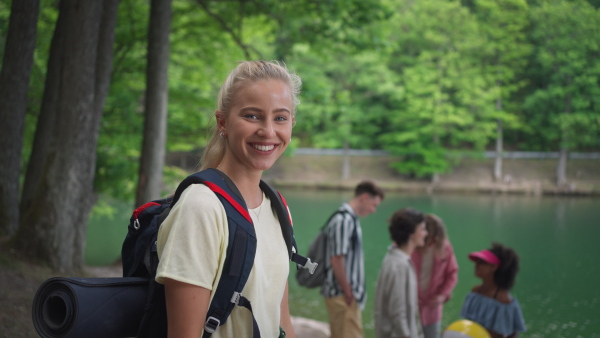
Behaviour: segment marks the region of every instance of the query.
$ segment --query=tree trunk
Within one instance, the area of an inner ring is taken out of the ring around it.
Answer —
[[[566,170],[568,155],[568,149],[565,147],[561,147],[560,151],[559,152],[559,158],[557,167],[556,172],[557,181],[556,182],[557,186],[562,186],[567,183],[566,182]]]
[[[566,176],[566,168],[568,159],[569,139],[569,132],[566,126],[560,126],[561,132],[561,138],[559,154],[559,158],[556,170],[556,185],[560,187],[567,183]],[[565,101],[565,114],[570,114],[571,108],[571,101],[572,99],[571,94],[567,94]],[[568,86],[570,86],[572,82],[571,76],[569,76],[567,82],[568,80]]]
[[[437,172],[433,172],[431,176],[431,183],[434,184],[438,184],[440,181],[440,176],[439,172],[435,171]],[[439,135],[437,131],[435,131],[433,137],[433,143],[436,147],[439,145],[440,141]]]
[[[344,148],[342,164],[342,170],[341,177],[342,175],[342,180],[346,180],[349,179],[350,175],[350,166],[349,149],[349,145],[348,141],[344,141]]]
[[[21,209],[21,226],[17,235],[17,247],[24,255],[65,272],[72,271],[82,266],[88,217],[95,200],[93,185],[96,156],[96,148],[103,103],[108,87],[112,62],[112,50],[118,0],[81,2],[74,0],[61,0],[60,12],[52,43],[42,109],[38,122],[32,155],[27,173]]]
[[[0,126],[0,140],[3,150],[0,154],[0,204],[0,237],[11,236],[17,231],[19,220],[19,179],[21,168],[21,155],[23,142],[24,124],[27,105],[27,96],[35,46],[39,8],[39,0],[23,0],[12,2],[4,56],[0,73]]]
[[[503,126],[501,120],[497,120],[497,131],[496,146],[496,150],[494,170],[494,180],[497,182],[501,181],[502,177],[502,172],[503,150]]]
[[[45,84],[40,113],[38,117],[33,144],[23,186],[23,190],[20,205],[20,214],[22,219],[24,212],[34,207],[34,203],[33,198],[39,188],[43,170],[43,159],[49,158],[50,143],[49,141],[55,133],[54,129],[57,118],[58,101],[60,90],[60,83],[61,61],[63,53],[65,22],[64,13],[59,13],[51,43],[46,75]],[[24,223],[21,219],[20,224]]]
[[[502,172],[503,150],[503,125],[502,120],[498,119],[497,123],[496,152],[495,161],[493,176],[496,182],[500,182],[502,179]],[[496,102],[496,110],[502,110],[502,98],[498,98]]]
[[[161,195],[166,143],[167,125],[168,79],[168,68],[170,48],[169,38],[171,22],[171,0],[152,0],[151,7],[148,41],[148,54],[147,59],[144,133],[136,198],[136,207],[148,201],[159,198]]]

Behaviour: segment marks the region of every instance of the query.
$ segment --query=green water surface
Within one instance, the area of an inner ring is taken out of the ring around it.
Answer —
[[[379,266],[390,242],[387,230],[387,219],[395,210],[409,206],[428,212],[435,213],[444,219],[459,263],[459,280],[452,299],[444,307],[443,327],[458,319],[464,297],[478,281],[473,274],[474,265],[467,259],[467,253],[489,247],[491,241],[498,241],[515,249],[521,258],[521,269],[512,293],[520,301],[528,330],[522,337],[600,337],[600,204],[600,199],[592,198],[515,196],[511,195],[436,195],[396,193],[387,195],[377,213],[361,220],[364,243],[368,293],[369,297],[363,315],[366,337],[373,337],[373,296]],[[347,192],[282,189],[293,215],[295,236],[301,252],[305,252],[312,238],[330,213],[351,197]],[[92,265],[104,265],[112,263],[118,256],[132,209],[129,205],[120,205],[113,217],[94,216],[89,223],[86,262]],[[299,287],[291,274],[289,278],[291,314],[327,322],[327,313],[318,290]]]

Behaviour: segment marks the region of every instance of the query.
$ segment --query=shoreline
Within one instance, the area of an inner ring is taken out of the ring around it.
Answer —
[[[579,188],[575,186],[557,187],[549,187],[534,183],[523,185],[513,185],[486,183],[472,185],[461,183],[400,183],[375,180],[385,191],[394,192],[407,192],[432,194],[437,193],[472,194],[498,194],[517,195],[540,196],[566,196],[595,197],[600,196],[600,191],[592,188]],[[301,189],[308,190],[343,190],[345,191],[354,189],[357,182],[352,181],[344,182],[308,182],[288,180],[273,179],[268,182],[279,188]]]
[[[348,161],[347,178],[342,180],[343,157],[330,155],[294,155],[294,157],[281,157],[272,168],[263,175],[263,179],[277,187],[282,188],[329,190],[352,190],[358,182],[364,179],[375,180],[384,190],[393,192],[446,193],[482,194],[506,194],[540,196],[586,196],[595,197],[600,196],[600,160],[571,160],[568,167],[566,184],[558,187],[555,183],[555,171],[556,161],[545,159],[539,160],[517,159],[504,160],[502,181],[494,181],[492,175],[493,159],[462,159],[454,165],[451,172],[440,174],[435,182],[399,174],[392,168],[392,164],[399,159],[388,156],[351,156]]]

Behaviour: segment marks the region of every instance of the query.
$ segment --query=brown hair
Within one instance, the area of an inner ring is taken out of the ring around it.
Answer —
[[[371,181],[363,181],[356,186],[354,195],[355,197],[361,195],[365,193],[367,193],[373,197],[379,196],[383,201],[384,197],[384,191],[373,182]]]
[[[396,211],[392,216],[389,222],[389,230],[391,239],[399,246],[401,246],[407,243],[410,237],[416,230],[418,225],[424,221],[424,216],[421,211],[411,208],[403,208],[403,209]]]

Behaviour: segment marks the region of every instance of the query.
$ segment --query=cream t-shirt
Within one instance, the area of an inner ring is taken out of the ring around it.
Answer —
[[[193,184],[185,190],[161,226],[157,241],[159,261],[156,281],[162,283],[167,278],[203,287],[210,290],[216,290],[225,259],[228,240],[228,229],[226,212],[218,197],[209,188],[202,184]],[[251,301],[253,312],[263,337],[275,337],[279,336],[280,316],[280,307],[289,271],[289,263],[286,246],[277,217],[271,207],[270,200],[263,194],[262,204],[257,208],[249,211],[253,221],[257,238],[257,250],[253,266],[242,294]],[[252,337],[252,320],[250,312],[244,308],[236,306],[225,324],[217,329],[212,337]]]

